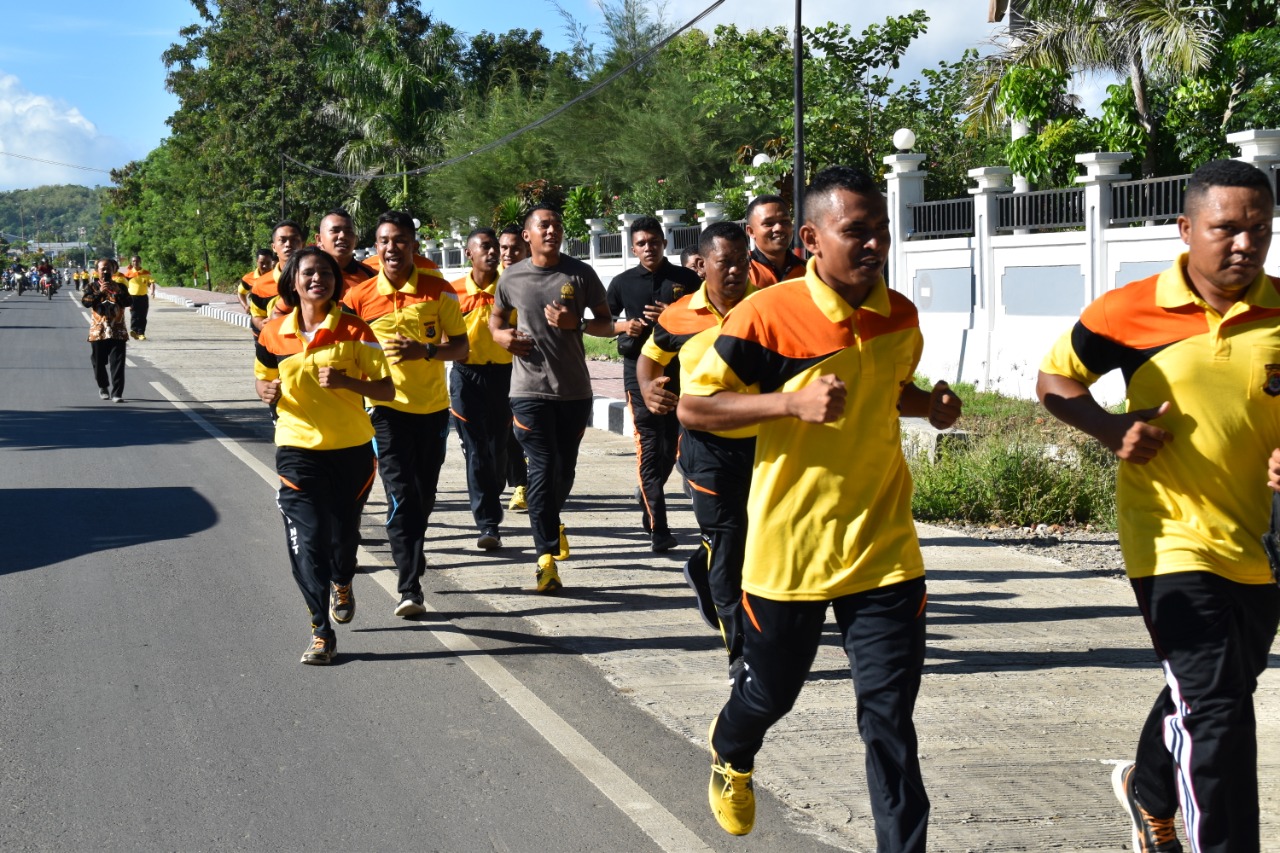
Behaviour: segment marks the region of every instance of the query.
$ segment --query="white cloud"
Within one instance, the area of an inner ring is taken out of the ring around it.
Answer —
[[[0,72],[0,152],[101,169],[110,169],[122,165],[131,158],[120,141],[102,134],[76,107],[61,100],[28,91],[16,76]],[[41,185],[71,183],[91,186],[109,183],[109,174],[52,165],[0,154],[0,190],[36,187]]]

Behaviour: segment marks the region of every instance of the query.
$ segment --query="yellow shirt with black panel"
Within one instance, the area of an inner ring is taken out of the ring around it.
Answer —
[[[266,319],[272,316],[278,295],[278,284],[282,269],[282,264],[278,264],[266,273],[255,278],[248,295],[249,313],[252,318]]]
[[[452,281],[451,286],[457,298],[460,311],[465,323],[470,348],[468,358],[462,363],[467,365],[512,364],[513,355],[495,342],[489,327],[498,277],[486,287],[479,287],[469,271],[466,276]],[[516,327],[516,313],[513,309],[509,321],[509,326]]]
[[[149,271],[145,269],[137,269],[130,267],[125,270],[124,274],[128,282],[128,290],[131,296],[147,296],[154,281]]]
[[[374,432],[360,394],[343,389],[323,388],[319,383],[319,368],[338,368],[349,376],[376,381],[389,376],[389,369],[376,335],[362,320],[344,312],[335,303],[310,338],[299,329],[296,311],[269,321],[263,328],[256,345],[255,377],[267,381],[280,380],[280,396],[276,408],[275,443],[279,446],[316,450],[335,450],[362,445],[372,440]]]
[[[1188,257],[1184,252],[1169,270],[1108,292],[1087,306],[1075,326],[1058,340],[1041,365],[1042,372],[1072,378],[1088,386],[1104,374],[1119,368],[1125,380],[1128,411],[1146,409],[1170,401],[1169,413],[1152,422],[1175,436],[1145,465],[1120,461],[1117,488],[1119,540],[1129,578],[1140,578],[1186,571],[1208,571],[1242,584],[1272,583],[1272,575],[1259,538],[1269,528],[1271,499],[1265,478],[1271,451],[1280,445],[1280,280],[1261,273],[1225,315],[1220,315],[1191,288],[1185,272]]]
[[[407,281],[398,288],[382,273],[345,293],[342,301],[348,310],[365,320],[383,343],[402,335],[414,341],[438,346],[446,335],[451,339],[463,338],[467,333],[456,295],[438,271],[415,267]],[[371,405],[387,407],[414,414],[428,414],[446,409],[449,405],[444,362],[434,359],[413,359],[389,365],[397,396],[391,401],[371,401]]]
[[[750,519],[743,572],[743,591],[777,601],[824,601],[917,578],[925,572],[911,512],[912,481],[901,448],[898,402],[903,388],[911,379],[924,346],[915,305],[880,280],[855,308],[819,279],[811,259],[804,278],[777,283],[743,301],[729,313],[717,338],[691,372],[681,393],[705,397],[723,391],[753,394],[797,391],[823,375],[834,375],[847,385],[844,414],[831,423],[813,424],[786,417],[759,423],[748,510]]]

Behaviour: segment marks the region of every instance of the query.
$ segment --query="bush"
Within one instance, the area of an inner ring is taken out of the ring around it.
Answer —
[[[916,487],[911,505],[916,519],[1024,526],[1040,524],[1090,524],[1110,529],[1114,527],[1117,459],[1095,440],[1043,416],[1025,415],[983,419],[961,425],[975,432],[970,442],[943,444],[933,464],[922,456],[909,462]],[[1034,409],[1034,404],[1020,401],[1024,407]]]

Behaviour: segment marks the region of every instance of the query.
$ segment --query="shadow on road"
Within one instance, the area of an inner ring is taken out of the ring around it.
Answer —
[[[82,556],[149,542],[182,539],[216,525],[218,510],[194,489],[186,487],[125,488],[58,488],[0,489],[0,507],[23,510],[12,514],[0,533],[0,550],[6,557],[0,564],[0,575],[41,568]]]
[[[207,440],[208,436],[177,410],[152,409],[145,411],[145,429],[140,426],[138,409],[95,401],[87,406],[44,411],[0,410],[0,450],[52,450],[86,448],[114,448],[149,445],[170,445]],[[86,368],[85,397],[97,397]],[[126,402],[130,400],[126,386]]]

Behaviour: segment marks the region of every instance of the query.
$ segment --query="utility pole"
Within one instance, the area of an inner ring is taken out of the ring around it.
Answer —
[[[803,222],[803,197],[805,185],[804,168],[804,108],[803,85],[803,50],[801,26],[802,14],[802,0],[795,0],[795,16],[793,41],[794,89],[793,188],[793,220],[796,226],[794,230],[796,246],[800,245],[799,236],[799,227]]]

